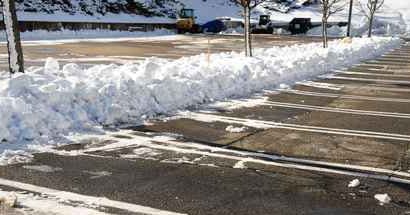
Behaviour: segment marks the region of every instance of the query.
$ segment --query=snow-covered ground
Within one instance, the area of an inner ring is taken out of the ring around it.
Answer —
[[[70,30],[54,31],[38,30],[30,32],[30,31],[21,33],[21,39],[24,41],[50,40],[58,40],[77,39],[77,41],[83,39],[98,39],[129,38],[135,38],[150,37],[153,39],[158,36],[175,35],[174,31],[163,29],[152,31],[146,32],[142,32],[134,31],[136,32],[126,31],[122,31],[100,30],[88,30],[72,31]],[[0,41],[6,41],[6,36],[3,30],[0,34]]]
[[[94,205],[90,205],[74,203],[67,200],[50,196],[36,194],[32,193],[28,193],[24,191],[20,192],[15,192],[1,191],[0,189],[0,199],[3,199],[6,204],[2,207],[10,208],[4,213],[15,214],[44,214],[67,215],[75,214],[94,215],[104,215],[109,214],[95,210],[100,206]],[[0,208],[0,213],[4,212],[7,209]],[[14,202],[15,206],[7,204]]]
[[[223,53],[211,55],[209,63],[205,54],[173,60],[151,58],[137,64],[117,65],[98,65],[88,69],[83,69],[77,64],[68,64],[61,67],[55,60],[49,58],[43,68],[29,68],[26,74],[17,74],[10,79],[7,75],[0,77],[0,117],[3,121],[0,125],[0,164],[19,162],[30,159],[30,153],[38,150],[40,146],[51,146],[65,142],[64,136],[75,133],[102,132],[101,126],[114,126],[128,123],[135,124],[142,123],[144,119],[161,114],[168,114],[187,107],[231,98],[244,97],[261,90],[278,88],[282,84],[292,84],[298,81],[312,78],[332,70],[350,66],[362,60],[378,56],[399,45],[401,41],[395,38],[356,38],[350,43],[340,40],[331,42],[329,49],[323,49],[319,43],[296,45],[288,47],[274,47],[266,49],[255,49],[255,58],[245,58],[242,53]]]

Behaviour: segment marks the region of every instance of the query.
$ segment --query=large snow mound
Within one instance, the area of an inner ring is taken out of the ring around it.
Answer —
[[[276,88],[281,84],[291,84],[297,81],[312,78],[335,69],[350,66],[362,60],[376,57],[400,45],[401,40],[396,38],[356,38],[350,43],[346,43],[341,40],[331,42],[329,49],[322,49],[320,43],[306,44],[255,50],[255,57],[251,58],[244,57],[242,53],[228,53],[212,54],[208,62],[206,54],[174,60],[151,58],[137,64],[120,65],[98,65],[86,70],[75,64],[67,64],[61,67],[58,62],[50,58],[43,68],[31,68],[24,74],[15,75],[11,78],[5,77],[0,78],[0,156],[0,164],[24,160],[21,152],[27,152],[39,145],[51,145],[61,142],[66,135],[96,131],[100,131],[102,125],[116,126],[126,123],[138,124],[147,117],[151,117],[160,114],[168,114],[174,111],[209,102],[230,98],[247,96],[257,91]]]

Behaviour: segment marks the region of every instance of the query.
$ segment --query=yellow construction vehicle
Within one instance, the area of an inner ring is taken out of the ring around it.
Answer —
[[[176,23],[176,26],[178,33],[184,33],[188,32],[193,33],[200,33],[200,26],[197,24],[195,22],[194,10],[192,9],[188,9],[184,8],[180,11],[178,19]]]

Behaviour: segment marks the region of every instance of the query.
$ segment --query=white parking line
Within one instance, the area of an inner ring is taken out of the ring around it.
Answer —
[[[296,169],[336,174],[356,176],[388,181],[392,181],[400,183],[410,184],[410,173],[379,168],[356,165],[311,160],[296,158],[282,156],[278,156],[255,152],[242,151],[211,146],[193,142],[180,142],[171,137],[156,136],[152,137],[142,136],[137,136],[133,133],[132,135],[136,138],[130,139],[113,138],[113,134],[107,134],[107,138],[110,139],[116,140],[116,142],[103,147],[89,148],[83,152],[90,152],[106,150],[110,151],[142,146],[160,150],[173,151],[178,153],[202,155],[211,157],[218,158],[255,163],[286,168]],[[95,156],[91,154],[84,154],[90,156]],[[127,135],[129,133],[121,133]]]
[[[375,60],[371,60],[364,63],[371,64],[380,64],[378,63],[384,64],[389,66],[391,65],[406,66],[410,66],[410,63],[397,61],[385,60],[381,59],[377,59]]]
[[[322,93],[307,91],[296,90],[286,89],[282,89],[279,91],[283,92],[300,95],[304,95],[320,97],[338,98],[343,99],[365,100],[372,101],[392,102],[403,103],[410,103],[410,99],[389,98],[381,97],[372,97],[368,96],[350,95],[340,94],[326,93]]]
[[[328,79],[345,80],[356,81],[373,82],[382,83],[393,84],[397,84],[410,85],[410,81],[393,80],[377,79],[359,78],[348,77],[344,77],[332,75],[326,75],[320,77]],[[395,75],[390,75],[393,76]]]
[[[244,125],[250,127],[265,129],[272,128],[285,129],[290,130],[303,131],[317,133],[331,134],[348,136],[363,137],[381,139],[396,140],[410,142],[410,135],[406,135],[391,133],[376,132],[370,131],[354,130],[333,128],[314,126],[310,126],[294,124],[282,123],[270,121],[249,119],[216,115],[203,113],[198,113],[188,112],[186,113],[181,113],[179,117],[187,118],[199,121],[208,122],[220,122]]]
[[[340,74],[358,75],[372,76],[387,77],[391,77],[406,78],[410,78],[410,75],[397,74],[379,73],[368,73],[364,72],[346,71],[334,71],[335,73]]]
[[[50,196],[58,197],[59,198],[69,200],[76,202],[80,201],[89,204],[94,204],[107,207],[116,208],[136,213],[148,214],[153,215],[181,215],[181,213],[172,212],[153,208],[134,204],[118,201],[111,200],[104,197],[100,197],[88,196],[80,194],[64,191],[57,190],[39,186],[0,178],[0,185],[37,193],[41,193]]]
[[[396,74],[410,74],[410,71],[407,69],[397,69],[381,68],[352,68],[350,69],[354,71],[354,69],[363,71],[363,70],[371,72],[392,72]]]
[[[354,88],[369,89],[381,91],[398,92],[410,92],[410,87],[409,89],[396,87],[385,87],[370,85],[362,86],[364,85],[352,84],[339,84],[329,83],[317,81],[310,81],[308,82],[299,82],[296,84],[317,88],[324,88],[338,90],[342,90],[342,89],[347,87]],[[325,86],[330,86],[328,87]]]
[[[360,115],[375,116],[386,117],[403,118],[410,119],[410,114],[400,113],[385,112],[371,111],[352,109],[346,109],[330,107],[317,106],[307,105],[293,103],[273,102],[267,101],[263,103],[261,105],[280,107],[309,110],[318,111],[330,112],[337,113],[342,113]]]
[[[410,66],[410,64],[406,65],[399,65],[395,64],[397,65],[387,64],[388,65],[381,63],[359,63],[361,64],[357,64],[354,66],[365,67],[379,67],[384,68],[388,67],[389,68],[409,68]]]

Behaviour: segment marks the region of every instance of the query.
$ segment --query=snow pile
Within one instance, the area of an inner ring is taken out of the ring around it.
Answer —
[[[397,35],[401,35],[406,33],[406,25],[403,19],[395,22],[391,20],[380,17],[376,17],[374,21],[374,25],[372,31],[373,35],[382,35],[386,36]],[[368,32],[368,28],[367,19],[363,17],[361,22],[356,23],[352,23],[352,36],[367,36]],[[332,26],[328,28],[328,36],[333,37],[343,37],[347,35],[347,27]],[[307,35],[312,36],[322,36],[322,26],[310,29],[307,33]]]
[[[329,27],[328,30],[328,36],[331,37],[342,37],[346,36],[347,28],[348,27],[341,27],[334,25],[336,26]],[[309,36],[322,36],[322,27],[320,26],[321,27],[316,27],[309,30],[306,34]]]
[[[5,164],[12,161],[21,161],[21,153],[14,150],[32,150],[40,144],[50,145],[61,142],[63,137],[75,133],[96,132],[101,125],[114,126],[128,123],[139,124],[146,118],[161,114],[165,114],[194,105],[237,97],[243,97],[260,90],[277,88],[282,84],[291,84],[297,81],[308,79],[341,67],[350,66],[360,61],[378,56],[393,48],[398,47],[401,42],[399,38],[356,38],[349,44],[340,40],[331,42],[329,49],[322,49],[320,43],[256,49],[254,58],[247,58],[241,53],[223,53],[211,55],[209,63],[205,54],[173,60],[151,58],[137,64],[117,65],[99,65],[86,69],[74,64],[68,64],[61,67],[54,59],[48,59],[44,68],[31,68],[24,74],[18,74],[10,79],[4,78],[0,80],[0,153],[0,163]]]
[[[137,31],[133,32],[129,31],[122,31],[102,30],[95,29],[97,30],[86,30],[74,31],[70,30],[52,31],[41,30],[22,32],[21,35],[21,39],[26,41],[31,40],[55,40],[70,39],[103,38],[109,38],[130,37],[147,37],[158,36],[173,35],[176,33],[170,30],[164,29],[160,29],[153,31],[145,32]],[[6,41],[6,35],[4,31],[0,33],[0,41]]]

